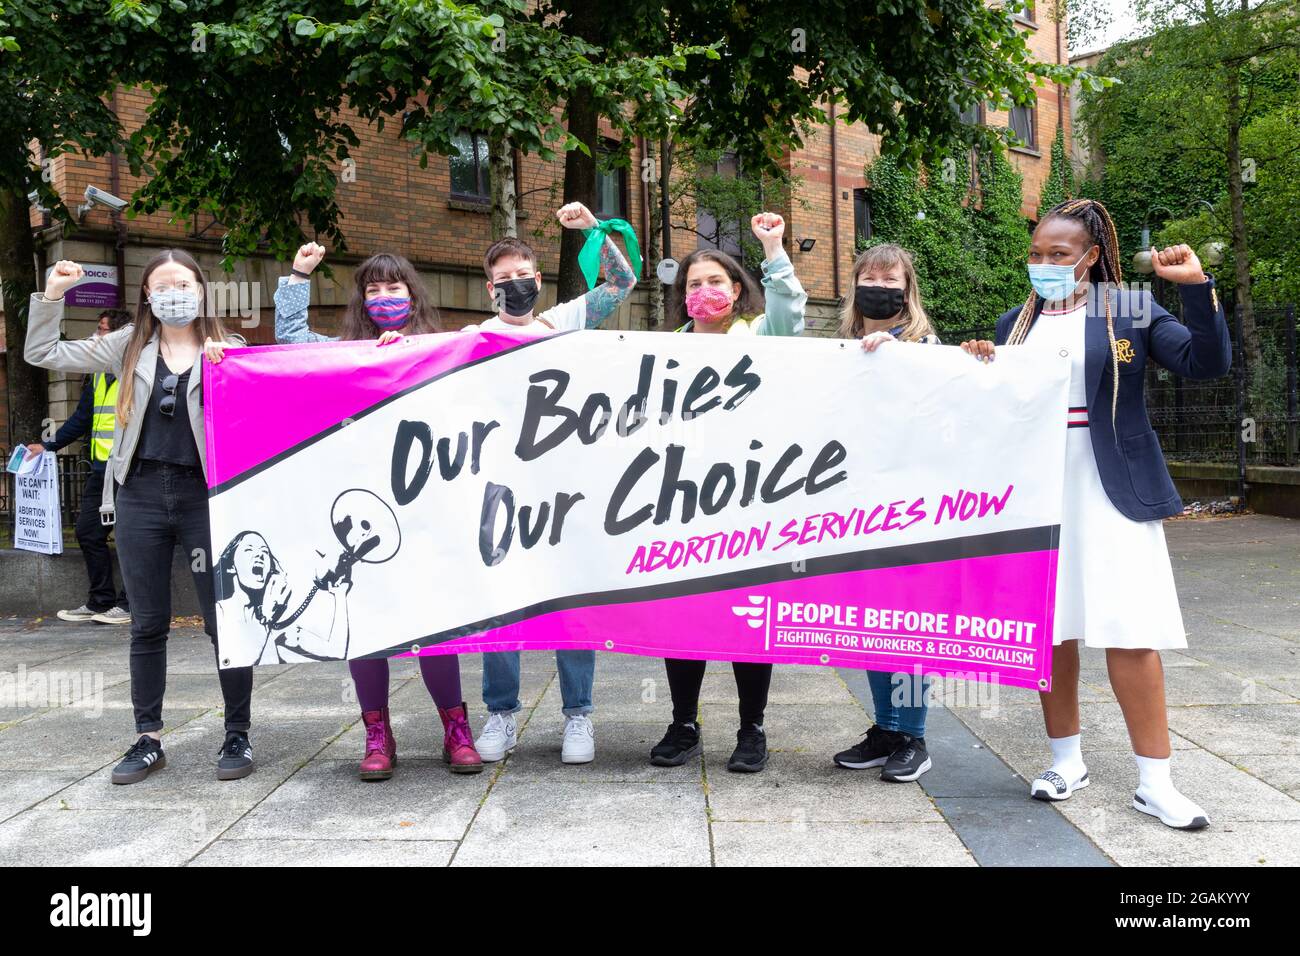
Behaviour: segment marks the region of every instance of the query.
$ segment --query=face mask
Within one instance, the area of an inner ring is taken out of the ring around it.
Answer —
[[[904,307],[904,293],[903,289],[876,285],[858,285],[855,289],[855,304],[858,311],[868,319],[877,320],[889,319],[899,314]]]
[[[1028,264],[1028,274],[1032,285],[1038,296],[1047,301],[1056,302],[1065,301],[1078,285],[1075,275],[1075,270],[1080,262],[1088,256],[1086,252],[1074,265]]]
[[[722,289],[714,286],[701,286],[688,293],[685,298],[685,306],[688,316],[701,323],[714,323],[720,321],[731,313],[733,303],[730,295]]]
[[[406,325],[409,317],[411,301],[408,297],[377,296],[366,300],[364,304],[368,315],[372,322],[379,328],[384,331],[400,329]]]
[[[197,293],[178,289],[168,289],[149,296],[148,301],[155,317],[164,324],[173,327],[184,327],[190,324],[197,318],[199,310],[199,298]]]
[[[517,317],[529,315],[541,291],[533,277],[519,278],[493,283],[494,297],[499,296],[502,303],[500,310],[508,315]]]

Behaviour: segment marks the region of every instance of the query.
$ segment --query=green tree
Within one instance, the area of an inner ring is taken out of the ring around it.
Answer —
[[[1039,194],[1039,217],[1058,204],[1076,195],[1076,187],[1071,163],[1065,151],[1064,128],[1058,124],[1050,152],[1050,167]]]
[[[904,247],[914,255],[923,302],[941,335],[991,327],[999,314],[1023,299],[1027,290],[1024,268],[1029,236],[1021,208],[1022,179],[999,149],[972,162],[969,153],[942,158],[937,165],[911,169],[888,157],[878,159],[866,170],[871,187],[873,236],[867,245],[890,241]]]
[[[1251,231],[1248,226],[1246,193],[1272,165],[1287,159],[1288,151],[1267,148],[1252,156],[1243,149],[1243,133],[1256,120],[1296,102],[1296,75],[1300,68],[1300,4],[1295,0],[1269,0],[1250,8],[1247,0],[1185,0],[1171,5],[1160,0],[1137,0],[1136,13],[1147,37],[1109,50],[1098,69],[1123,81],[1105,90],[1085,92],[1081,112],[1085,133],[1106,167],[1098,194],[1128,205],[1124,239],[1130,242],[1150,212],[1163,205],[1165,218],[1180,216],[1190,203],[1223,195],[1220,211],[1230,247],[1234,298],[1242,313],[1243,340],[1252,361],[1260,356],[1254,321]]]
[[[16,442],[40,436],[47,409],[45,372],[23,361],[29,298],[37,289],[34,244],[30,219],[31,193],[58,218],[69,221],[71,214],[51,185],[49,161],[66,152],[104,155],[120,144],[119,127],[107,100],[128,60],[132,38],[109,23],[102,0],[63,0],[57,6],[24,0],[5,0],[0,40],[0,275],[3,279],[7,376],[10,404],[10,438]]]

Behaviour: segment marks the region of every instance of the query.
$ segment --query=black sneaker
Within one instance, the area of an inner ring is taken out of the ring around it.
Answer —
[[[681,723],[674,721],[669,726],[662,740],[651,750],[650,758],[652,765],[663,766],[680,766],[688,760],[703,753],[698,725],[693,723]]]
[[[165,766],[166,759],[160,742],[147,735],[141,735],[137,742],[127,751],[118,765],[112,770],[111,783],[120,785],[136,783],[144,779],[152,772]]]
[[[901,743],[901,734],[886,730],[874,724],[859,743],[835,755],[833,759],[838,766],[849,769],[865,769],[883,766]]]
[[[741,728],[737,734],[737,746],[728,762],[727,769],[733,772],[759,772],[766,766],[768,759],[765,732],[757,725],[751,724]]]
[[[901,741],[896,750],[890,755],[881,773],[881,779],[890,782],[910,782],[916,780],[931,768],[931,763],[924,738],[900,734]]]
[[[219,753],[217,768],[218,780],[233,780],[248,776],[253,770],[253,752],[247,736],[244,732],[231,731],[227,733],[225,742]]]

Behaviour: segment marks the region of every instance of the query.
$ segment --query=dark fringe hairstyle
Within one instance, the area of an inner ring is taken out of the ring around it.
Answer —
[[[403,334],[421,334],[441,331],[438,311],[430,300],[424,285],[413,265],[405,257],[384,253],[373,255],[356,267],[354,274],[354,289],[343,317],[340,338],[346,340],[377,339],[383,332],[370,318],[365,307],[365,289],[368,284],[378,282],[404,282],[410,294],[411,308],[407,324],[402,330]]]

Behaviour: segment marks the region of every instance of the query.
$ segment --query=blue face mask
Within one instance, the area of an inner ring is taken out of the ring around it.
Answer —
[[[1028,273],[1032,286],[1039,297],[1047,301],[1056,302],[1065,301],[1078,285],[1075,275],[1075,270],[1080,262],[1088,256],[1086,252],[1074,265],[1028,264]]]

